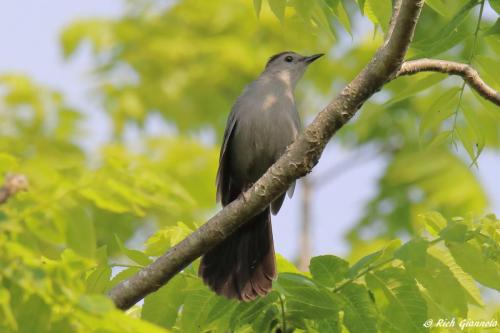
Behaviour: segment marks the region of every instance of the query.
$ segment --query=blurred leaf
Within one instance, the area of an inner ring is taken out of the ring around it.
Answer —
[[[294,264],[289,261],[279,253],[276,253],[276,260],[278,272],[283,273],[287,272],[292,273],[302,274]]]
[[[18,163],[15,157],[5,153],[0,153],[0,176],[3,176],[6,172],[13,171],[17,168],[18,164]]]
[[[120,283],[138,273],[141,269],[137,267],[130,267],[123,270],[118,273],[109,281],[107,285],[106,290],[110,290],[111,289]]]
[[[426,230],[433,235],[436,236],[441,232],[441,230],[445,228],[447,224],[447,223],[446,219],[438,212],[432,211],[431,212],[427,212],[423,214],[421,214],[421,216],[424,220],[426,225]]]
[[[455,14],[451,20],[432,37],[428,37],[423,40],[417,41],[411,46],[420,51],[414,56],[417,58],[429,57],[434,56],[449,49],[459,43],[462,42],[467,33],[462,27],[462,24],[473,8],[480,3],[476,0],[470,0]]]
[[[367,17],[372,21],[374,25],[379,25],[385,31],[387,31],[392,11],[392,6],[390,0],[365,0],[364,5],[364,12]]]
[[[261,16],[260,15],[262,4],[262,0],[253,0],[254,7],[257,17]]]
[[[420,92],[424,91],[442,81],[447,77],[443,74],[437,73],[430,73],[417,80],[413,76],[411,81],[407,87],[403,91],[399,92],[392,98],[387,102],[386,101],[385,106],[389,106],[394,103],[399,102],[408,98],[414,96]],[[397,84],[397,81],[392,84]]]
[[[90,257],[90,258],[94,257],[96,250],[96,241],[94,225],[88,214],[85,210],[79,208],[68,210],[66,217],[67,217],[66,228],[66,234],[68,247],[72,249],[77,253],[83,256]]]
[[[115,239],[117,244],[120,249],[121,252],[129,258],[129,259],[142,266],[146,266],[150,264],[152,261],[146,254],[140,251],[136,250],[129,249],[124,246],[122,242],[117,235],[115,235]]]
[[[436,131],[442,123],[445,120],[455,113],[455,107],[458,102],[458,95],[461,89],[457,88],[451,88],[444,92],[432,105],[429,109],[423,116],[420,125],[419,132],[422,139],[428,131]]]
[[[445,17],[449,15],[449,8],[448,8],[445,0],[429,0],[424,3],[427,5],[442,16],[446,16]]]
[[[109,312],[115,309],[115,307],[111,299],[103,295],[82,295],[79,300],[79,306],[86,311],[93,314],[100,315],[104,315]]]
[[[281,22],[283,22],[285,13],[286,1],[287,0],[268,0],[269,5],[272,11]]]
[[[106,290],[111,277],[112,271],[110,267],[106,266],[98,266],[93,270],[87,278],[86,282],[87,286],[86,290],[90,293],[102,293]]]
[[[0,288],[0,313],[2,313],[1,317],[12,331],[16,331],[18,330],[18,326],[10,305],[10,295],[9,291],[3,288]]]
[[[465,242],[467,239],[467,227],[465,224],[453,222],[450,222],[447,227],[440,231],[439,235],[445,240],[447,241],[460,242]]]
[[[489,3],[491,7],[495,10],[497,14],[500,14],[500,0],[489,0]]]
[[[163,254],[170,248],[176,245],[190,234],[193,230],[185,224],[181,222],[177,222],[176,226],[170,226],[162,228],[150,237],[148,239],[145,244],[146,248],[145,253],[150,256],[159,256]]]
[[[498,18],[492,27],[489,28],[485,33],[485,35],[500,35],[500,18]]]

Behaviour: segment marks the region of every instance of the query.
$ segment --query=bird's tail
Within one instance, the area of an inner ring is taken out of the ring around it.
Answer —
[[[218,294],[226,297],[249,301],[255,299],[258,295],[263,296],[271,291],[272,283],[276,276],[276,266],[271,223],[270,211],[267,207],[263,212],[255,216],[228,238],[204,255],[200,265],[199,274],[207,285]]]

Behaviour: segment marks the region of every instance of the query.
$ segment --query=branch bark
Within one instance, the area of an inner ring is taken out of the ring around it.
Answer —
[[[148,294],[158,289],[195,259],[226,238],[256,213],[262,210],[281,194],[285,192],[292,181],[309,173],[318,161],[328,141],[340,128],[350,120],[367,99],[380,89],[387,82],[397,74],[412,38],[424,0],[403,0],[396,2],[387,37],[372,59],[356,78],[350,83],[324,108],[278,161],[247,191],[243,195],[220,211],[197,230],[150,265],[143,269],[135,275],[119,284],[108,293],[118,308],[123,309],[129,308]]]
[[[4,185],[0,189],[0,204],[4,204],[11,197],[15,194],[20,191],[26,191],[28,188],[28,181],[25,175],[18,174],[6,174]]]
[[[404,62],[397,74],[397,77],[401,76],[414,74],[427,71],[438,72],[462,77],[468,85],[486,99],[499,106],[500,106],[500,92],[496,91],[485,83],[481,78],[476,70],[467,64],[450,61],[430,59],[419,59],[417,60]]]

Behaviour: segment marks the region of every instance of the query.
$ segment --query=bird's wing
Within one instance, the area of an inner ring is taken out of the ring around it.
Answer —
[[[222,202],[223,205],[229,203],[227,197],[230,192],[230,185],[229,162],[229,149],[231,140],[236,127],[236,119],[234,109],[233,109],[228,118],[223,138],[223,140],[220,152],[219,163],[216,179],[217,192],[216,197],[218,202]]]
[[[300,132],[302,132],[302,123],[297,110],[295,108],[295,112],[292,112],[292,118],[297,130],[297,134],[294,140],[296,140]],[[291,198],[293,196],[296,184],[295,180],[290,186],[287,192],[289,198]]]

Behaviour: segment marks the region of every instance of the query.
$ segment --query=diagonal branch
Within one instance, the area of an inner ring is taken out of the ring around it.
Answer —
[[[421,72],[430,71],[460,76],[470,87],[478,92],[481,96],[495,104],[500,106],[500,92],[496,91],[482,80],[477,71],[469,65],[461,63],[450,61],[430,59],[417,59],[419,60],[408,61],[404,62],[397,74],[397,76],[411,75]]]
[[[247,191],[240,197],[225,207],[193,233],[155,261],[130,278],[122,282],[110,291],[109,295],[119,309],[128,309],[148,294],[158,289],[194,260],[227,237],[256,213],[262,210],[287,189],[293,181],[309,173],[318,161],[328,141],[339,129],[351,119],[364,102],[376,92],[398,72],[412,38],[424,1],[420,0],[401,0],[396,2],[387,38],[370,62],[354,80],[346,86],[336,98],[324,108],[277,162]]]

